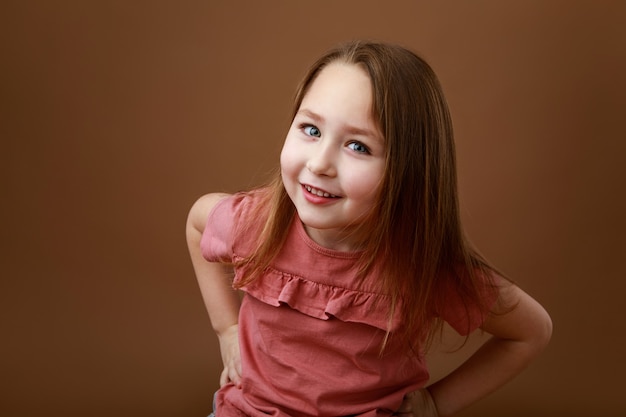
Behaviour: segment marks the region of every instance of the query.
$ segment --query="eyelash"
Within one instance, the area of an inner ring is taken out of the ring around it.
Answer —
[[[352,141],[347,145],[351,150],[357,153],[364,154],[371,154],[371,153],[368,147],[362,143],[358,141]],[[305,135],[315,137],[319,137],[308,132],[308,129],[315,129],[321,136],[321,132],[316,126],[309,124],[302,124],[298,127],[304,132]],[[364,149],[360,151],[352,148],[355,145],[359,146]]]
[[[314,129],[319,133],[317,134],[321,135],[321,132],[316,126],[308,124],[302,124],[300,127],[301,131],[302,129],[306,135],[315,137],[319,137],[320,136],[310,134],[307,130],[310,129]]]
[[[361,151],[357,150],[351,148],[353,151],[358,153],[365,154],[369,154],[371,153],[368,147],[365,145],[357,141],[353,141],[348,144],[349,147],[353,145],[355,145],[359,146],[363,148]]]

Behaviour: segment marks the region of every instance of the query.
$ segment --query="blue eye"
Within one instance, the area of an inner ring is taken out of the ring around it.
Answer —
[[[348,148],[358,153],[369,153],[369,149],[364,145],[358,142],[352,142],[348,144]]]
[[[309,126],[311,125],[304,127],[303,130],[305,134],[310,136],[319,137],[321,136],[321,133],[319,129],[314,126]]]

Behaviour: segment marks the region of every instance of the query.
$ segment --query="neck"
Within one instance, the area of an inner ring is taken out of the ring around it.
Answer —
[[[309,237],[317,244],[325,248],[332,250],[344,252],[356,252],[362,250],[363,246],[363,240],[357,237],[361,234],[352,229],[344,230],[316,229],[303,224],[304,229]]]

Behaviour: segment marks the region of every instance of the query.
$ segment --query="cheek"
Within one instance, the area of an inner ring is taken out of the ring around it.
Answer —
[[[377,167],[373,167],[367,170],[357,171],[355,170],[349,173],[349,176],[344,183],[344,188],[348,190],[352,190],[352,194],[354,198],[364,202],[371,202],[377,197],[379,189],[381,185],[383,172]]]
[[[280,164],[281,172],[283,176],[283,180],[287,179],[286,176],[294,175],[297,171],[298,160],[297,159],[297,155],[291,142],[288,137],[285,142],[281,151],[280,158]]]
[[[283,172],[287,170],[290,164],[290,159],[288,150],[284,145],[282,151],[281,149],[280,158],[280,164],[281,172]]]

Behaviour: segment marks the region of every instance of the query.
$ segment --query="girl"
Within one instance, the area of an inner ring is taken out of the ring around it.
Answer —
[[[442,90],[431,68],[415,54],[398,46],[368,42],[353,42],[328,52],[312,66],[297,91],[292,122],[280,156],[280,169],[271,185],[233,195],[209,194],[199,199],[190,210],[187,228],[189,251],[213,328],[218,336],[224,368],[215,400],[215,416],[426,416],[450,416],[485,396],[518,374],[546,346],[551,334],[551,320],[543,308],[518,287],[502,277],[467,243],[459,219],[452,124]],[[439,381],[425,388],[429,376],[423,355],[445,321],[464,336],[479,328],[494,336],[461,366]],[[233,288],[244,291],[242,299]]]

